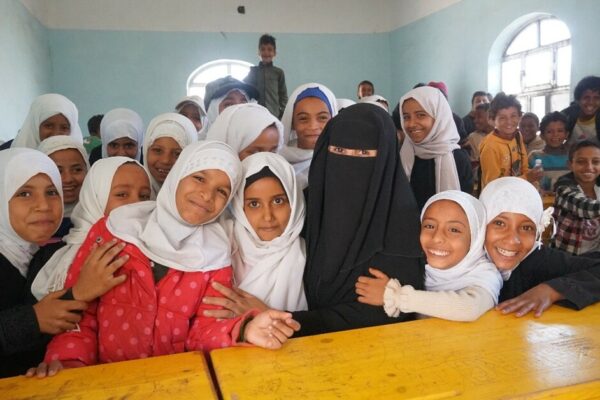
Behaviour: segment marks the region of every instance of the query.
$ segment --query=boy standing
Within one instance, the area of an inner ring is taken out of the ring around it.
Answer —
[[[528,168],[528,157],[524,141],[518,129],[521,116],[521,105],[514,95],[507,96],[504,92],[499,92],[490,104],[489,117],[494,123],[494,130],[481,142],[480,149],[481,186],[482,190],[490,182],[495,179],[506,176],[516,176],[526,179],[532,183],[540,180],[544,172]]]
[[[367,80],[363,80],[358,84],[357,91],[357,96],[359,100],[365,97],[371,96],[375,94],[375,91],[373,83]]]
[[[276,117],[280,119],[287,103],[288,98],[284,71],[280,68],[273,66],[273,60],[276,55],[276,39],[269,34],[265,34],[260,37],[258,49],[261,60],[258,66],[251,67],[249,73],[243,81],[257,88],[259,93],[259,104],[264,106]]]
[[[557,231],[553,241],[553,246],[575,255],[579,255],[587,252],[600,250],[600,188],[597,183],[597,179],[600,174],[600,146],[594,142],[587,140],[574,143],[569,152],[568,166],[571,172],[559,178],[556,184],[556,195],[553,215],[557,224]]]
[[[103,115],[95,115],[90,118],[87,123],[89,135],[88,137],[84,138],[83,143],[88,155],[90,155],[93,149],[101,145],[102,143],[100,136],[100,125]]]

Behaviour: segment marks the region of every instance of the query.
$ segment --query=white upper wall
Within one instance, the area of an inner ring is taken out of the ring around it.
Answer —
[[[186,0],[20,0],[46,28],[57,29],[167,31],[232,32],[335,33],[375,33],[388,32],[417,20],[462,0]],[[245,5],[245,14],[241,15],[236,11],[239,5]]]

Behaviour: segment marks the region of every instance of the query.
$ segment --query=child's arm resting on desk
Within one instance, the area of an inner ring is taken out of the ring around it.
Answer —
[[[415,312],[424,315],[455,321],[475,321],[484,313],[494,307],[494,298],[484,289],[477,286],[471,286],[455,291],[428,291],[416,290],[410,285],[401,285],[397,280],[391,279],[386,286],[384,296],[384,308],[387,314],[394,317],[402,313]]]

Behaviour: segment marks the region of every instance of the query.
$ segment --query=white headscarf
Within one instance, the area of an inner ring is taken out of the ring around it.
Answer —
[[[338,113],[343,109],[355,104],[356,104],[356,102],[350,99],[344,98],[337,98],[336,101],[337,105],[337,109]]]
[[[224,142],[231,146],[233,150],[239,153],[255,141],[265,128],[273,125],[278,129],[279,137],[277,151],[280,150],[283,144],[283,127],[280,121],[275,117],[264,107],[258,104],[249,103],[231,106],[224,110],[216,119],[207,134],[207,140],[214,140]]]
[[[156,139],[163,137],[169,137],[175,140],[183,150],[188,145],[197,142],[197,132],[192,122],[186,117],[180,114],[174,113],[167,113],[159,115],[150,121],[144,138],[143,147],[143,160],[144,166],[149,176],[154,193],[158,193],[162,185],[152,176],[147,166],[148,160],[148,151]]]
[[[152,260],[168,267],[185,272],[208,271],[219,269],[231,265],[230,244],[224,229],[217,223],[211,223],[214,219],[201,225],[190,225],[180,217],[176,204],[176,191],[181,180],[194,172],[210,169],[218,169],[226,173],[230,180],[232,190],[228,202],[236,191],[241,178],[241,164],[236,153],[224,143],[204,141],[189,145],[183,150],[173,168],[167,177],[155,202],[149,201],[123,206],[112,211],[107,221],[107,228],[115,236],[138,247],[142,253]]]
[[[69,268],[81,245],[85,240],[91,227],[103,216],[107,205],[112,185],[112,181],[117,171],[123,164],[132,162],[141,166],[138,162],[127,157],[116,156],[99,160],[91,167],[83,183],[80,193],[80,200],[70,217],[73,225],[68,234],[61,239],[66,245],[54,253],[37,275],[32,285],[31,291],[38,300],[51,292],[63,289]]]
[[[539,248],[542,244],[541,240],[542,234],[552,219],[552,215],[553,207],[543,210],[543,203],[539,194],[533,185],[526,180],[518,177],[501,177],[490,182],[482,191],[480,195],[480,200],[485,207],[487,216],[486,225],[500,214],[505,212],[522,214],[529,218],[536,226],[536,241],[525,257],[526,258],[536,247]],[[510,271],[504,275],[504,279],[508,279],[510,275]],[[519,265],[517,264],[513,269]]]
[[[233,220],[233,266],[238,287],[256,296],[273,308],[291,311],[307,310],[307,304],[303,287],[303,276],[306,257],[305,241],[299,236],[304,224],[305,206],[302,189],[297,185],[293,168],[283,157],[273,153],[262,152],[251,155],[242,161],[244,182],[249,177],[259,172],[266,166],[280,181],[287,195],[291,209],[290,219],[282,235],[270,241],[261,241],[246,216],[244,210],[244,184],[241,185],[232,202]]]
[[[61,114],[67,119],[70,125],[70,136],[77,142],[83,143],[83,137],[78,122],[78,111],[76,106],[67,98],[59,94],[45,94],[36,98],[32,103],[28,114],[25,119],[21,128],[12,143],[11,147],[15,148],[20,147],[25,147],[33,149],[37,149],[40,143],[39,128],[42,122],[51,117]]]
[[[337,102],[334,94],[324,85],[317,83],[307,83],[296,88],[292,93],[289,98],[281,120],[284,128],[284,146],[280,152],[285,159],[293,165],[298,180],[298,184],[302,189],[308,186],[308,175],[310,164],[312,160],[313,150],[305,149],[301,149],[297,147],[297,135],[295,131],[292,127],[294,110],[297,99],[301,93],[310,88],[317,88],[328,98],[332,119],[338,112]]]
[[[458,143],[460,139],[449,104],[441,91],[436,88],[425,86],[413,89],[404,95],[400,100],[400,112],[402,116],[402,105],[405,101],[412,98],[418,102],[422,107],[435,121],[428,136],[420,143],[414,144],[407,133],[400,151],[402,163],[406,174],[410,181],[415,155],[422,159],[435,159],[436,193],[451,189],[460,190],[460,183],[453,153],[453,149],[460,149]],[[402,130],[406,133],[403,117],[401,117]]]
[[[106,113],[102,119],[100,126],[100,131],[102,142],[102,158],[108,158],[107,148],[108,144],[118,139],[127,137],[137,142],[138,149],[137,151],[136,160],[140,162],[141,153],[140,149],[143,142],[144,127],[142,118],[135,111],[124,108],[117,108]]]
[[[87,172],[90,168],[87,153],[81,142],[75,140],[70,136],[52,136],[42,141],[38,147],[38,150],[49,156],[57,151],[69,149],[76,149],[80,154],[86,167]],[[71,217],[72,212],[78,201],[68,204],[64,204],[63,216],[67,218]]]
[[[388,108],[389,102],[383,96],[377,95],[370,95],[372,96],[367,96],[363,97],[358,101],[361,103],[368,103],[376,105],[382,108],[387,112],[389,111],[389,106]]]
[[[2,177],[2,182],[0,186],[0,253],[19,271],[22,276],[26,277],[30,260],[38,248],[37,244],[26,241],[17,234],[10,223],[9,208],[8,203],[18,189],[34,176],[41,173],[46,174],[55,186],[62,198],[62,187],[60,174],[56,165],[48,156],[34,149],[22,148],[12,148],[0,151],[0,173]]]
[[[181,99],[177,104],[175,108],[179,114],[186,105],[190,104],[197,108],[199,113],[200,119],[202,123],[202,127],[200,131],[198,131],[198,140],[204,140],[206,136],[203,133],[203,136],[200,136],[200,132],[205,132],[203,129],[206,123],[207,115],[206,111],[204,107],[204,101],[202,97],[195,95],[190,96],[186,96]]]
[[[207,118],[206,123],[203,127],[201,133],[205,137],[211,126],[215,121],[219,115],[219,107],[222,101],[226,98],[229,93],[236,91],[240,92],[246,99],[248,103],[256,103],[256,100],[251,98],[246,91],[241,88],[233,88],[225,93],[225,94],[217,98],[213,98],[210,102],[207,111]]]
[[[421,214],[421,221],[426,210],[433,203],[440,200],[448,200],[457,203],[466,214],[469,225],[471,241],[468,253],[457,265],[444,270],[435,268],[427,264],[425,268],[425,286],[428,291],[456,291],[471,286],[477,286],[482,288],[491,295],[494,300],[494,304],[497,304],[498,296],[502,286],[502,278],[495,265],[486,258],[484,248],[486,224],[485,210],[482,203],[474,197],[466,193],[456,190],[449,190],[437,194],[431,197],[426,203]]]

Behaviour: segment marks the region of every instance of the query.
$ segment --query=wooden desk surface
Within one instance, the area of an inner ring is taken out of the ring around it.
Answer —
[[[13,400],[22,399],[149,399],[217,399],[203,355],[198,351],[138,360],[63,370],[53,377],[44,379],[17,377],[0,380],[0,398]]]
[[[224,400],[267,399],[435,399],[458,398],[489,399],[553,399],[560,398],[583,399],[600,398],[600,304],[578,312],[554,306],[540,318],[504,316],[492,310],[474,323],[461,323],[432,319],[321,335],[290,340],[280,351],[269,351],[256,348],[232,348],[213,351],[211,357]]]

